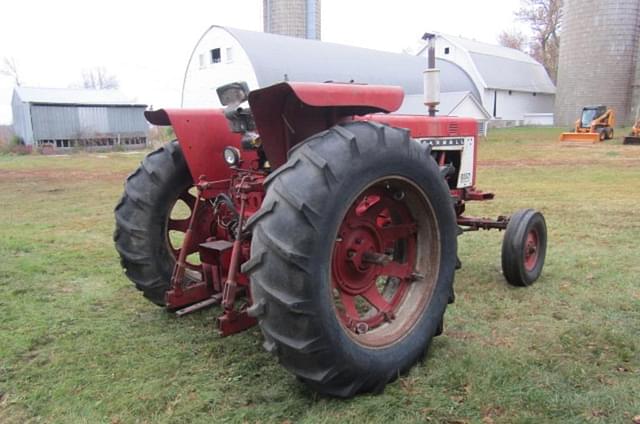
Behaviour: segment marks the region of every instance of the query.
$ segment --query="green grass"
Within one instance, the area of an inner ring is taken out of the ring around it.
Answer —
[[[640,413],[640,263],[637,259],[640,243],[640,147],[622,146],[619,141],[573,148],[555,144],[560,129],[496,129],[480,146],[478,187],[497,192],[495,201],[468,205],[469,214],[492,216],[531,206],[544,211],[550,233],[547,263],[541,280],[527,289],[514,289],[505,284],[500,272],[500,232],[467,233],[459,240],[463,268],[456,275],[457,300],[446,313],[445,333],[434,341],[426,360],[379,395],[366,395],[343,401],[318,396],[301,385],[261,348],[261,338],[257,328],[222,340],[214,331],[215,309],[178,319],[145,301],[122,274],[111,240],[114,206],[121,192],[124,177],[137,166],[142,154],[81,154],[59,157],[31,156],[0,156],[0,422],[108,423],[263,422],[475,422],[494,423],[532,422],[629,422]]]

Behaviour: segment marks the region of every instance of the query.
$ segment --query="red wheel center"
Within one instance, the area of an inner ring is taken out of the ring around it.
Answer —
[[[382,243],[373,226],[365,222],[359,222],[355,225],[351,224],[346,227],[349,229],[341,232],[342,240],[336,245],[335,259],[340,262],[339,266],[333,267],[338,275],[337,283],[340,289],[352,295],[356,295],[365,292],[375,281],[376,267],[371,258],[373,254],[380,252]]]
[[[527,233],[527,237],[525,242],[524,255],[524,263],[526,270],[530,272],[534,269],[536,265],[538,260],[539,240],[538,235],[536,230],[532,229]]]
[[[398,199],[390,188],[372,187],[361,194],[350,207],[339,229],[334,247],[332,263],[332,281],[334,292],[334,299],[338,304],[340,318],[346,327],[357,334],[364,334],[388,322],[395,320],[395,314],[410,287],[416,263],[415,248],[417,226],[402,198]]]

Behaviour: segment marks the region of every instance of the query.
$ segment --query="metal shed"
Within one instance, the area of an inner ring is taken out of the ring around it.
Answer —
[[[146,145],[148,125],[143,115],[146,105],[132,101],[116,90],[95,90],[16,87],[13,94],[12,105],[14,132],[23,139],[26,145],[33,146],[50,145],[57,148],[112,146],[121,145],[127,147],[142,147]]]
[[[406,94],[416,94],[424,92],[422,74],[426,66],[425,58],[406,54],[392,53],[338,44],[224,27],[214,25],[203,34],[194,47],[186,69],[182,95],[182,106],[187,107],[219,106],[215,90],[219,85],[240,80],[246,80],[252,90],[286,80],[293,81],[316,82],[335,81],[402,86]],[[470,92],[476,99],[481,100],[481,93],[467,72],[453,62],[446,60],[437,60],[437,67],[441,69],[441,88],[443,92]]]

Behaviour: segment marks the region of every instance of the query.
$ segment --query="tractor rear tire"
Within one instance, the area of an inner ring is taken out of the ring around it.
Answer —
[[[350,397],[362,392],[379,392],[423,357],[432,339],[441,332],[444,312],[452,295],[457,249],[456,219],[449,190],[430,154],[430,147],[409,138],[408,131],[369,122],[354,122],[336,126],[304,141],[290,152],[289,160],[268,177],[266,197],[261,208],[247,224],[253,229],[251,257],[241,268],[250,276],[253,301],[251,315],[257,317],[265,340],[264,348],[275,354],[283,366],[316,391],[336,397]],[[355,253],[359,246],[375,244],[376,230],[387,237],[381,248]],[[386,269],[396,269],[411,273],[413,277],[401,279],[391,276],[404,275]],[[414,228],[400,236],[388,236],[397,228]],[[395,284],[396,295],[387,295],[387,288]],[[356,310],[354,298],[367,312]],[[382,299],[375,294],[383,284]],[[359,268],[352,265],[362,257]]]
[[[504,235],[502,247],[502,265],[503,275],[509,284],[522,287],[531,285],[539,278],[545,261],[547,241],[547,231],[545,219],[541,213],[531,209],[522,209],[513,214],[508,224]]]
[[[114,234],[114,242],[121,259],[121,264],[127,276],[143,294],[147,299],[162,307],[165,303],[164,295],[169,286],[172,273],[175,263],[175,256],[171,250],[168,240],[167,223],[172,209],[180,195],[190,188],[193,182],[178,141],[173,141],[150,153],[145,157],[138,169],[127,178],[123,195],[114,210],[116,224]]]

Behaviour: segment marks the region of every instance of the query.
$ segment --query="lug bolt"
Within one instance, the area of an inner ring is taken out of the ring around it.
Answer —
[[[393,193],[393,198],[398,201],[403,200],[405,196],[405,192],[403,191],[398,191]]]
[[[422,280],[426,277],[422,274],[417,272],[413,272],[409,277],[408,279],[412,282]]]
[[[355,326],[354,330],[356,333],[357,334],[363,334],[367,332],[369,328],[368,329],[368,324],[364,322],[358,322]]]

